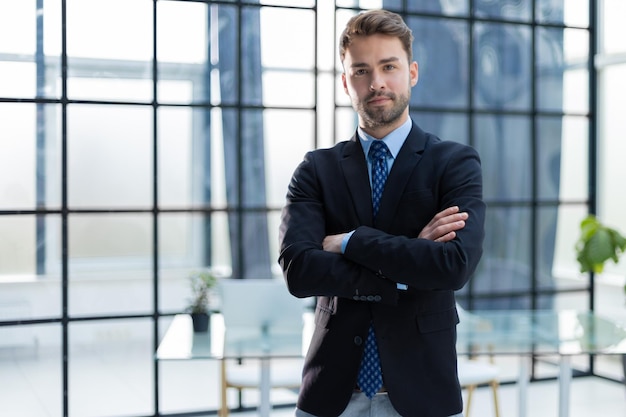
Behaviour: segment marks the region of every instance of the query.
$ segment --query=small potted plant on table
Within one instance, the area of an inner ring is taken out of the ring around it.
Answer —
[[[192,319],[194,332],[207,332],[209,327],[210,299],[210,291],[217,283],[217,278],[209,271],[198,271],[190,273],[189,277],[192,295],[189,301],[188,311]]]

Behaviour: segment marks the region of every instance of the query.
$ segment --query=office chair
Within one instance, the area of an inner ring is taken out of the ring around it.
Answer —
[[[497,366],[493,363],[493,357],[491,356],[488,362],[474,358],[466,359],[459,359],[457,365],[459,381],[462,388],[467,389],[467,400],[465,406],[465,417],[469,417],[471,403],[474,391],[479,385],[488,384],[491,388],[493,394],[494,410],[495,417],[499,417],[499,409],[498,392],[499,382],[498,378],[499,370]],[[460,321],[470,321],[474,319],[473,315],[464,309],[457,303],[456,307],[457,309]]]
[[[499,417],[498,387],[499,387],[498,375],[499,371],[497,366],[492,363],[473,359],[462,359],[458,361],[458,374],[461,387],[467,390],[467,399],[465,407],[465,417],[469,417],[473,393],[478,386],[484,384],[488,384],[491,388],[493,394],[494,412],[495,416]]]
[[[221,310],[227,335],[239,332],[256,331],[264,327],[270,327],[274,331],[295,333],[303,331],[303,314],[305,310],[305,300],[295,298],[288,291],[283,279],[221,279],[218,288],[221,304]],[[258,389],[260,385],[260,362],[256,359],[231,359],[221,360],[221,376],[220,393],[221,405],[219,413],[220,417],[227,417],[229,413],[227,398],[227,391],[231,388],[237,389],[239,394],[239,407],[242,408],[241,395],[243,389]],[[303,358],[284,359],[272,359],[270,375],[270,387],[295,390],[300,388]]]

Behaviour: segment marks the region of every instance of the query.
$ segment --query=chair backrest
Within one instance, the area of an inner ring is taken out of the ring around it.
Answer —
[[[306,300],[296,298],[289,293],[283,279],[222,279],[218,285],[221,303],[221,309],[226,329],[266,329],[272,333],[301,332],[303,327],[303,316]]]

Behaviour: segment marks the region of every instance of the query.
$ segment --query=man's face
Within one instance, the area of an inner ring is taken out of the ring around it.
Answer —
[[[350,96],[353,108],[358,113],[361,127],[369,133],[377,137],[376,133],[385,135],[403,123],[408,115],[408,106],[412,87],[417,83],[418,75],[417,62],[408,63],[406,53],[399,38],[377,34],[372,36],[357,37],[346,51],[343,63],[344,69],[342,80],[345,92]]]

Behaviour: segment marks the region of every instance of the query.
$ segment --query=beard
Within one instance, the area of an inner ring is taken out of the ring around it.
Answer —
[[[375,92],[370,94],[362,100],[353,100],[353,107],[360,117],[365,128],[376,128],[393,124],[400,118],[409,104],[410,96],[410,89],[407,94],[403,94],[397,95],[393,93],[377,93]],[[376,97],[384,96],[391,99],[393,104],[391,108],[387,108],[378,106],[368,106],[368,102]]]

